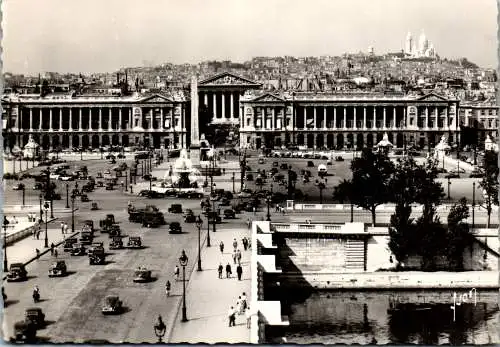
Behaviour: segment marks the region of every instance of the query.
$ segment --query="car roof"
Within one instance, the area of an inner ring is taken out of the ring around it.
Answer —
[[[13,263],[12,262],[11,267],[24,267],[24,264],[22,263]]]
[[[30,307],[32,308],[28,308],[24,311],[27,312],[33,312],[37,311],[38,312],[42,312],[42,309],[37,307]]]
[[[142,238],[138,236],[137,236],[130,236],[129,239],[132,240],[138,240]]]

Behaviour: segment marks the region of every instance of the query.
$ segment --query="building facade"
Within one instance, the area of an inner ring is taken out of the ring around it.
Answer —
[[[170,94],[158,94],[146,96],[137,94],[129,97],[97,96],[50,95],[43,97],[31,95],[5,96],[2,101],[4,109],[3,124],[4,134],[20,148],[27,144],[30,135],[45,149],[82,147],[83,148],[96,148],[109,145],[120,145],[127,146],[143,144],[149,146],[171,148],[182,148],[186,146],[188,124],[186,118],[187,101],[183,93],[174,93]],[[4,146],[9,146],[8,141],[4,141]]]
[[[394,96],[370,93],[336,93],[284,93],[280,94],[247,92],[241,101],[240,114],[244,115],[240,120],[240,145],[255,148],[263,146],[268,148],[279,147],[293,143],[312,149],[337,149],[371,147],[377,144],[383,137],[384,133],[388,134],[389,139],[397,148],[402,148],[406,145],[415,145],[419,147],[435,147],[442,135],[446,135],[452,143],[459,140],[460,124],[457,118],[459,104],[458,100],[449,99],[432,93],[424,96],[410,96],[406,95]]]
[[[471,127],[478,129],[478,142],[483,144],[488,134],[492,140],[496,141],[498,138],[498,118],[499,106],[493,104],[477,103],[461,103],[459,111],[459,116],[464,126]]]

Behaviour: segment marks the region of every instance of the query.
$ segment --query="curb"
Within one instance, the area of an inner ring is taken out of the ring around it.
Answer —
[[[29,260],[23,263],[26,266],[37,259],[49,252],[50,252],[50,247],[40,252],[39,256],[35,256]],[[62,240],[55,244],[54,243],[55,247],[57,247],[63,243],[64,243],[66,239],[71,238],[79,234],[80,232],[81,231],[76,231],[78,232],[75,232],[66,238]],[[3,277],[4,282],[5,281],[7,277],[5,274]]]

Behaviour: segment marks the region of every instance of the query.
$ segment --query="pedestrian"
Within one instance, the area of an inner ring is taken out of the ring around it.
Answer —
[[[61,222],[61,233],[64,234],[64,222]]]
[[[219,245],[219,246],[221,253],[222,254],[223,254],[224,246],[224,244],[222,240]]]
[[[233,246],[235,252],[236,251],[238,244],[236,238],[234,238],[233,242]]]
[[[221,279],[222,279],[223,267],[222,263],[220,263],[220,265],[218,267],[218,278]]]
[[[233,307],[234,306],[231,306],[228,312],[229,326],[230,327],[235,326],[235,313],[236,313]]]
[[[241,251],[238,249],[236,253],[236,256],[238,264],[241,264],[241,257],[242,259]]]
[[[243,309],[246,310],[247,308],[247,299],[246,294],[247,293],[243,292],[241,297],[243,304]]]
[[[248,241],[246,237],[245,236],[242,240],[243,246],[245,251],[247,250],[248,246]]]
[[[54,256],[54,249],[51,244],[50,253],[51,251],[51,256]]]
[[[179,265],[176,265],[174,270],[174,274],[176,278],[176,282],[177,281],[179,280],[180,270],[178,266]]]
[[[168,298],[170,296],[171,284],[169,280],[167,280],[165,288],[166,290],[166,294]]]
[[[40,250],[37,248],[35,249],[36,253],[36,257],[39,258],[40,256]]]
[[[246,314],[246,321],[247,325],[246,323],[248,329],[252,328],[251,327],[251,319],[252,313],[251,315],[250,307],[247,307]]]
[[[276,205],[275,210],[275,212],[279,212],[280,206],[278,205]]]
[[[250,219],[247,219],[247,227],[249,231],[251,227],[251,223]]]
[[[33,239],[36,239],[37,229],[35,228],[34,227],[32,231],[33,237]]]
[[[57,258],[58,256],[58,252],[56,248],[55,247],[53,254],[54,252],[54,257]]]
[[[40,232],[41,232],[40,228],[39,228],[36,233],[36,239],[39,240]]]
[[[232,272],[230,263],[228,262],[226,266],[226,278],[231,278],[231,276]]]
[[[236,309],[235,309],[238,315],[242,314],[241,313],[241,309],[242,305],[241,301],[241,297],[240,295],[236,303]]]
[[[235,265],[237,261],[237,254],[235,250],[232,255],[233,261]]]
[[[68,232],[68,225],[69,224],[65,223],[64,228],[64,233],[67,234]]]
[[[243,272],[241,264],[238,264],[237,268],[237,272],[238,280],[241,281],[242,273]]]

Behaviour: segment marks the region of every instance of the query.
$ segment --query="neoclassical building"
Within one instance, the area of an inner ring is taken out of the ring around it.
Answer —
[[[384,133],[388,134],[390,141],[397,147],[402,148],[406,145],[413,144],[422,147],[435,146],[443,134],[447,135],[451,142],[458,141],[460,129],[458,114],[459,101],[431,93],[423,96],[395,95],[396,96],[373,93],[310,93],[306,92],[292,93],[276,93],[248,91],[240,101],[240,114],[244,114],[240,121],[240,136],[241,146],[256,148],[263,146],[271,148],[293,143],[310,148],[352,148],[371,147],[381,140]]]
[[[108,145],[122,145],[127,146],[142,143],[158,148],[162,146],[179,148],[186,146],[187,131],[189,125],[186,119],[186,109],[188,105],[188,101],[182,92],[174,92],[146,96],[137,94],[129,97],[83,95],[79,96],[68,94],[50,95],[43,97],[36,95],[26,95],[6,96],[2,99],[4,127],[4,137],[7,131],[12,133],[10,137],[15,139],[15,144],[22,147],[27,143],[30,135],[45,149],[60,147],[67,148],[77,147],[90,148],[97,148]]]

